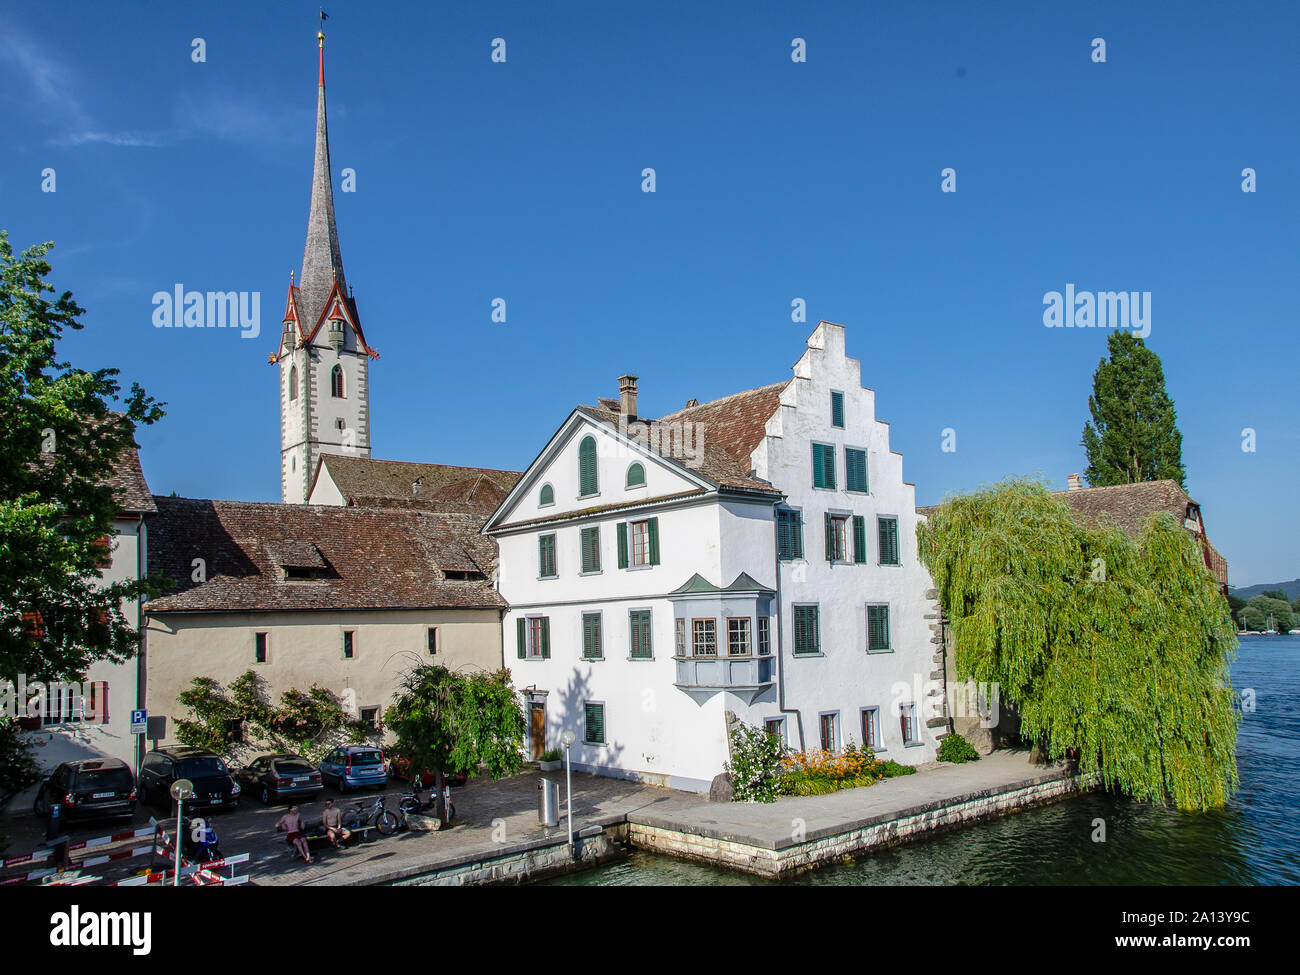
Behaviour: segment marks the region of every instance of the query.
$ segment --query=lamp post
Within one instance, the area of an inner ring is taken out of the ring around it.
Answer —
[[[560,737],[565,750],[566,782],[566,795],[568,826],[568,843],[572,854],[574,841],[573,836],[572,802],[571,795],[571,778],[570,749],[575,740],[575,734],[570,730],[565,730]]]
[[[183,801],[194,794],[192,782],[183,778],[175,781],[170,788],[170,793],[177,802],[177,826],[174,840],[175,848],[174,887],[179,885],[181,866],[181,857],[183,818]]]

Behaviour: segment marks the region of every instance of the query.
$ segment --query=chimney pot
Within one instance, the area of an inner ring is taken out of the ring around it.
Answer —
[[[1079,473],[1070,473],[1067,478],[1068,488],[1069,491],[1073,491],[1082,489],[1081,477]]]
[[[620,414],[625,417],[633,418],[637,416],[637,376],[623,375],[618,378],[620,398]]]

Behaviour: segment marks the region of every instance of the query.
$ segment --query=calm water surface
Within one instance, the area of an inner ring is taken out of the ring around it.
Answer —
[[[783,883],[811,885],[916,884],[1300,884],[1300,636],[1243,637],[1232,675],[1236,690],[1254,689],[1256,711],[1245,715],[1239,730],[1238,755],[1241,788],[1228,808],[1212,813],[1185,813],[1101,795],[1090,795],[966,828],[871,855],[855,863],[815,871]],[[756,877],[640,852],[617,864],[550,882],[563,885],[735,885],[764,883]],[[1093,819],[1106,820],[1107,842],[1092,842]]]

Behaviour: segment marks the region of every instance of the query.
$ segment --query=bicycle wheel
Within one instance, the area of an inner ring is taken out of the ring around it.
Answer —
[[[399,825],[397,816],[392,812],[386,809],[378,816],[377,825],[380,833],[385,836],[392,836],[398,831]]]

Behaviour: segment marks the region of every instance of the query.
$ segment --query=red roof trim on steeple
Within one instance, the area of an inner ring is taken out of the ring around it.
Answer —
[[[348,302],[344,296],[337,280],[335,280],[321,313],[310,333],[305,339],[305,344],[310,345],[315,339],[324,322],[329,318],[333,317],[331,313],[337,308],[342,312],[341,316],[352,328],[357,337],[361,349],[371,358],[379,359],[379,353],[368,346],[363,333],[352,312]]]

